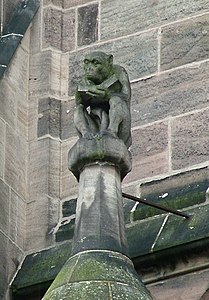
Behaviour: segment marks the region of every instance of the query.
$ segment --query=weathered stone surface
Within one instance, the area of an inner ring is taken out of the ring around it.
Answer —
[[[88,2],[92,2],[92,0],[70,0],[72,1],[67,0],[63,0],[63,8],[68,8],[72,7],[77,6],[88,3]]]
[[[179,169],[188,166],[194,165],[209,160],[209,139],[207,135],[209,118],[209,110],[205,110],[195,113],[174,119],[171,124],[172,146],[172,165],[173,169]]]
[[[73,100],[70,100],[66,101],[62,101],[61,104],[61,139],[63,140],[78,136],[77,135],[76,130],[74,124],[74,115],[75,101]]]
[[[27,142],[24,137],[21,136],[10,127],[6,125],[6,136],[5,159],[5,180],[14,190],[18,192],[18,194],[25,198],[27,193],[27,173],[28,151],[28,147]]]
[[[46,138],[41,140],[30,143],[29,148],[29,162],[30,166],[29,173],[30,182],[29,180],[30,188],[30,198],[32,198],[38,194],[43,195],[47,194],[52,197],[59,197],[59,176],[60,146],[60,142],[50,138]]]
[[[140,255],[144,255],[152,251],[152,248],[156,239],[157,235],[161,228],[165,218],[165,216],[160,216],[154,219],[153,222],[147,222],[147,220],[142,221],[138,224],[134,223],[127,225],[126,229],[127,237],[129,248],[129,253],[132,258],[137,257]]]
[[[61,294],[63,299],[87,299],[92,300],[100,299],[122,299],[122,295],[126,294],[126,299],[130,299],[149,300],[153,299],[140,280],[137,275],[130,260],[126,257],[118,253],[109,251],[92,251],[85,253],[81,253],[76,256],[70,258],[66,263],[47,292],[43,299],[59,299],[59,295]],[[115,294],[117,288],[120,298]],[[114,285],[113,290],[109,285]],[[133,298],[135,294],[137,294],[137,298]],[[128,285],[127,292],[125,291]]]
[[[75,46],[75,10],[70,10],[63,13],[63,18],[62,35],[61,39],[62,45],[62,51],[69,51],[74,50]]]
[[[139,2],[138,0],[126,1],[125,4],[123,0],[116,1],[112,0],[101,1],[101,35],[102,39],[107,39],[129,34],[135,32],[149,28],[154,27],[189,16],[199,13],[203,13],[208,11],[209,5],[207,1],[203,0],[198,1],[192,0],[190,2],[177,0],[179,1],[165,0],[161,1],[155,0],[143,0]]]
[[[9,234],[10,232],[10,237],[14,243],[15,242],[21,249],[24,249],[25,242],[26,228],[26,205],[25,201],[12,190],[11,192],[10,209],[10,229]]]
[[[98,4],[93,4],[89,5],[78,8],[78,29],[77,33],[78,37],[78,46],[88,45],[93,43],[97,41],[98,39]]]
[[[76,220],[74,237],[73,252],[74,254],[86,250],[96,249],[111,250],[126,254],[127,253],[127,249],[123,216],[121,186],[121,176],[116,166],[108,162],[98,162],[85,167],[80,175],[79,184],[79,189],[76,212]]]
[[[156,283],[148,286],[148,288],[155,297],[156,300],[182,299],[187,300],[206,300],[209,298],[201,298],[201,297],[208,287],[208,282],[209,270],[202,271],[192,272],[192,274],[187,274],[177,277],[172,278],[165,281]]]
[[[8,247],[8,258],[9,256],[8,265],[8,280],[10,283],[12,279],[17,271],[18,268],[22,262],[24,257],[24,252],[18,247],[13,243],[10,241],[9,240]]]
[[[64,224],[61,225],[55,235],[56,237],[56,242],[60,242],[68,240],[71,240],[73,238],[75,225],[75,218],[74,218],[70,220],[71,221],[65,224],[64,221],[63,222]]]
[[[157,34],[156,29],[152,31],[148,32],[114,41],[115,42],[108,43],[95,47],[94,46],[94,51],[103,51],[107,53],[113,54],[114,58],[114,63],[123,66],[126,70],[129,75],[130,80],[136,79],[156,72],[157,68]],[[90,51],[89,49],[80,51],[70,54],[69,66],[69,76],[70,80],[69,87],[69,93],[74,95],[75,88],[80,80],[82,74],[81,63],[84,58],[85,54]]]
[[[170,116],[174,116],[200,108],[207,107],[209,103],[208,92],[209,80],[208,82],[209,72],[209,64],[208,63],[202,63],[197,66],[187,67],[149,78],[132,84],[132,103],[131,101],[132,127],[137,126],[162,119]]]
[[[48,50],[49,51],[44,51],[40,53],[33,55],[31,59],[30,76],[29,81],[30,79],[30,92],[31,96],[39,95],[42,97],[50,95],[51,96],[66,96],[67,92],[65,82],[68,78],[67,74],[68,66],[65,61],[66,55],[64,54]]]
[[[2,178],[4,173],[4,169],[5,155],[5,139],[6,131],[6,127],[5,123],[1,120],[0,121],[0,137],[1,135],[0,144],[0,177]]]
[[[60,121],[61,105],[61,101],[57,99],[53,98],[45,98],[39,100],[38,115],[39,113],[38,124],[38,137],[49,134],[53,137],[60,137],[60,127],[61,119]]]
[[[168,170],[168,126],[167,122],[161,122],[132,131],[132,138],[133,140],[131,148],[132,158],[133,163],[132,172],[125,177],[124,183],[138,180],[142,178],[154,176],[158,174],[166,173]]]
[[[85,166],[96,162],[103,163],[108,163],[109,165],[113,165],[119,169],[122,180],[126,174],[131,171],[131,158],[130,153],[121,139],[115,138],[110,135],[103,135],[101,138],[95,137],[92,139],[80,138],[76,144],[70,150],[68,156],[68,165],[69,169],[78,179]]]
[[[20,0],[13,0],[9,1],[5,1],[3,2],[4,6],[3,4],[4,10],[4,15],[5,19],[4,22],[7,23],[11,17],[11,15],[14,11],[15,8],[19,1]]]
[[[42,42],[43,44],[43,48],[49,47],[50,46],[58,49],[61,50],[62,46],[62,12],[53,8],[49,7],[48,7],[44,9],[43,23],[44,23],[44,30]]]
[[[195,240],[200,240],[209,236],[208,231],[208,227],[205,223],[209,215],[209,209],[208,205],[204,205],[193,209],[187,210],[187,213],[191,215],[191,218],[187,220],[174,215],[171,215],[168,219],[164,227],[155,244],[154,251],[160,251],[158,250],[176,246],[191,242]]]
[[[9,226],[9,204],[10,200],[9,193],[9,188],[1,179],[0,182],[0,200],[1,204],[0,221],[0,229],[6,234],[8,234]]]
[[[206,192],[208,188],[208,179],[209,171],[207,167],[193,171],[191,171],[168,177],[164,179],[151,181],[140,185],[140,197],[148,200],[154,203],[158,203],[163,206],[168,208],[179,209],[195,205],[200,204],[206,201]],[[138,220],[153,216],[159,214],[165,213],[164,211],[153,208],[143,204],[140,204],[135,210],[132,214],[132,220]]]
[[[71,196],[69,195],[75,196],[73,195],[77,195],[77,185],[78,187],[77,181],[74,175],[69,171],[68,166],[68,153],[77,140],[77,138],[74,138],[74,139],[62,142],[61,145],[61,187],[60,193],[61,199],[64,198]]]
[[[52,4],[56,6],[61,7],[63,6],[63,0],[43,0],[43,4],[44,6],[48,6],[48,5]]]
[[[161,58],[161,66],[162,70],[165,70],[180,66],[189,63],[202,60],[209,58],[209,15],[205,15],[198,18],[192,19],[176,24],[170,25],[166,27],[162,28]]]
[[[8,241],[5,236],[5,234],[4,236],[0,230],[0,255],[1,259],[0,270],[0,279],[1,277],[0,284],[0,299],[4,300],[4,297],[8,282],[7,279],[7,274],[8,270],[7,267],[8,249]]]

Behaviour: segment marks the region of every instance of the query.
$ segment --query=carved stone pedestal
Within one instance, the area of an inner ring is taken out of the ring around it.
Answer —
[[[149,292],[140,280],[130,260],[127,256],[127,248],[125,234],[121,185],[121,181],[131,168],[131,160],[130,155],[125,145],[121,140],[108,136],[104,136],[101,138],[96,138],[89,140],[81,138],[69,152],[69,168],[79,180],[79,192],[77,204],[73,251],[72,255],[63,267],[45,296],[43,300],[82,300],[151,300],[152,298]]]

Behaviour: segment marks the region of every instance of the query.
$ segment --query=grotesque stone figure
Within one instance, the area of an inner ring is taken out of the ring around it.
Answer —
[[[84,62],[84,71],[85,75],[78,87],[76,91],[76,105],[74,117],[74,123],[80,137],[83,137],[87,139],[100,138],[104,135],[109,135],[122,140],[128,148],[131,144],[131,128],[130,105],[131,91],[128,76],[124,68],[118,65],[113,65],[113,56],[102,52],[92,52],[85,57]]]

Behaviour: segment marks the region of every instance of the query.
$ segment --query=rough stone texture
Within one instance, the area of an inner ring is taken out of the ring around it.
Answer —
[[[9,201],[10,203],[9,189],[7,185],[1,180],[0,181],[0,199],[1,205],[0,222],[0,229],[6,234],[8,234],[9,228]]]
[[[65,97],[67,96],[68,92],[67,88],[68,72],[67,56],[64,54],[48,50],[34,55],[31,57],[30,76],[30,95],[33,96],[38,96],[38,95],[42,97],[50,95],[50,96]]]
[[[209,58],[209,15],[205,15],[198,18],[190,19],[190,20],[167,26],[162,29],[161,59],[161,66],[162,70],[165,70],[180,66],[189,63],[202,60]]]
[[[22,250],[18,247],[13,242],[9,241],[8,244],[8,258],[9,256],[8,265],[8,282],[12,282],[11,281],[18,269],[18,268],[22,262],[23,258],[24,258],[24,254]]]
[[[71,257],[66,263],[47,292],[43,299],[59,299],[61,294],[63,299],[71,299],[75,300],[84,299],[92,300],[100,299],[128,299],[149,300],[153,299],[138,277],[130,261],[124,256],[118,253],[109,251],[93,251],[91,252],[81,253],[76,256]]]
[[[157,34],[156,30],[152,31],[114,41],[110,43],[103,44],[103,45],[94,47],[94,50],[103,51],[114,55],[115,64],[121,65],[125,68],[128,73],[131,80],[145,76],[156,72],[157,68]],[[86,53],[91,50],[83,50],[75,53],[70,54],[69,66],[69,76],[70,80],[69,87],[69,93],[74,95],[75,88],[80,80],[82,73],[81,63]]]
[[[209,110],[205,110],[200,112],[195,113],[185,116],[174,119],[171,124],[172,146],[172,165],[173,169],[179,169],[184,167],[193,165],[209,160],[209,140],[205,134],[208,130],[209,114]]]
[[[200,108],[207,107],[209,103],[208,90],[209,64],[208,63],[200,63],[200,65],[188,67],[168,72],[168,73],[158,75],[132,84],[132,99],[131,103],[132,123],[133,127],[165,118],[169,116],[174,116]]]
[[[44,13],[43,19],[44,27],[43,39],[42,40],[43,48],[49,47],[50,46],[58,49],[61,50],[62,42],[62,12],[59,10],[54,9],[50,7],[46,7],[48,8],[45,8],[43,13]]]
[[[21,196],[26,197],[27,191],[27,171],[28,151],[27,142],[24,137],[21,137],[18,133],[14,131],[8,126],[6,126],[6,136],[5,159],[5,180],[14,190],[18,192]]]
[[[64,140],[77,136],[76,130],[74,124],[74,116],[75,100],[73,99],[74,100],[62,101],[61,106],[61,139]]]
[[[67,141],[62,142],[61,147],[61,183],[62,181],[60,195],[61,199],[71,196],[77,195],[77,181],[74,175],[69,171],[68,166],[68,153],[77,140],[77,138],[74,138],[74,139]]]
[[[93,4],[91,5],[85,6],[78,8],[78,29],[77,33],[78,37],[78,46],[88,45],[97,41],[98,37],[98,4]]]
[[[0,177],[3,178],[4,170],[5,154],[5,140],[6,128],[5,124],[1,119],[0,121],[0,137],[1,135],[0,144]]]
[[[27,248],[45,247],[47,245],[51,242],[53,230],[58,222],[59,214],[59,203],[58,199],[60,191],[60,166],[59,162],[60,158],[60,142],[46,138],[39,141],[30,142],[29,153],[29,162],[30,166],[29,173],[29,197],[30,201],[27,206]]]
[[[75,46],[75,10],[70,10],[63,13],[63,19],[62,36],[61,40],[62,44],[62,51],[69,51],[74,50]]]
[[[26,205],[25,201],[12,190],[11,192],[10,209],[10,227],[9,234],[10,232],[10,237],[14,243],[15,243],[22,249],[24,249],[25,243],[26,223]]]
[[[7,274],[8,270],[7,267],[8,249],[8,241],[1,231],[0,232],[0,255],[1,259],[0,270],[0,278],[1,276],[0,285],[0,299],[4,300],[5,290],[6,290],[8,281],[7,280]]]
[[[189,16],[202,13],[207,12],[209,8],[209,3],[204,0],[195,1],[197,0],[192,0],[189,2],[185,0],[180,0],[176,1],[168,0],[158,1],[160,0],[143,0],[139,2],[138,0],[126,1],[125,4],[123,0],[116,1],[112,0],[101,1],[101,35],[102,39],[112,38],[124,35],[157,26]]]
[[[63,0],[43,0],[43,5],[46,6],[52,4],[56,6],[61,7],[63,6]]]
[[[131,171],[131,158],[130,153],[127,149],[123,141],[110,135],[103,135],[102,138],[95,137],[91,139],[80,138],[76,144],[70,150],[68,156],[68,165],[69,169],[78,179],[86,165],[96,164],[94,162],[104,163],[108,162],[109,164],[117,167],[120,173],[122,180],[126,174]]]
[[[133,165],[131,173],[126,176],[124,183],[138,180],[147,177],[156,176],[154,175],[165,173],[168,171],[168,126],[167,122],[156,123],[156,124],[137,129],[132,132],[132,138],[133,140],[131,148],[132,158],[132,165]]]
[[[38,111],[39,115],[38,122],[38,137],[40,137],[47,134],[51,135],[53,137],[60,137],[60,133],[61,129],[60,126],[61,122],[60,118],[61,106],[61,101],[57,99],[49,98],[39,99],[39,104]]]
[[[208,280],[209,270],[204,270],[206,271],[201,271],[181,276],[164,281],[163,284],[161,282],[148,286],[148,288],[155,297],[156,300],[166,300],[173,299],[178,300],[176,299],[193,300],[198,300],[202,299],[201,297],[208,287]],[[209,299],[205,298],[205,300]]]
[[[29,63],[28,58],[28,54],[25,48],[25,43],[24,45],[24,49],[21,45],[18,49],[18,51],[13,58],[13,62],[9,68],[8,68],[6,73],[4,77],[0,82],[0,94],[1,104],[0,117],[6,121],[10,126],[14,127],[18,126],[20,130],[26,133],[27,118],[26,109],[27,89],[22,88],[23,85],[27,86],[28,83],[27,78],[28,67]],[[14,81],[15,83],[15,89],[14,86]]]
[[[67,0],[63,0],[63,8],[66,8],[64,9],[72,7],[77,6],[88,3],[88,2],[92,2],[92,0],[70,0],[72,1]]]

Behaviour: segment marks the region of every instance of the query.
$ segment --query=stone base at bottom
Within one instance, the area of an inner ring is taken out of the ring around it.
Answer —
[[[119,253],[105,250],[91,250],[87,251],[81,252],[69,258],[47,292],[43,299],[44,300],[122,300],[153,300],[153,299],[149,292],[143,284],[135,270],[131,261],[125,256]]]

